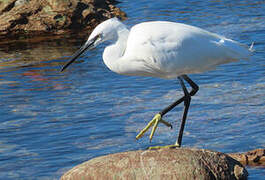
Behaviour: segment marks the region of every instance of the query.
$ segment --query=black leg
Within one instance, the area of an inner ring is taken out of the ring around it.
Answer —
[[[172,125],[169,123],[163,120],[162,117],[164,115],[171,110],[176,106],[181,103],[184,102],[184,111],[180,129],[179,134],[178,141],[176,142],[176,146],[180,146],[183,134],[185,123],[187,116],[190,103],[191,99],[191,96],[195,95],[199,88],[187,75],[183,75],[179,77],[178,77],[184,93],[184,96],[176,101],[174,102],[170,105],[154,116],[154,117],[148,124],[145,128],[141,130],[141,131],[136,137],[136,139],[138,139],[142,137],[149,128],[153,126],[153,128],[149,137],[150,141],[151,141],[155,131],[159,122],[161,122],[167,126],[172,128]],[[189,93],[183,81],[184,79],[191,87],[192,89]]]
[[[181,77],[186,81],[188,82],[192,89],[188,94],[191,96],[194,96],[197,92],[199,89],[198,85],[193,82],[187,75],[181,75],[183,76],[179,76]],[[170,105],[164,109],[160,112],[158,113],[162,116],[164,115],[175,107],[179,104],[183,102],[185,100],[185,96],[183,96],[183,97],[174,102]]]
[[[188,94],[191,96],[195,95],[199,89],[199,86],[195,83],[186,75],[182,75],[181,77],[189,83],[189,84],[192,88],[191,92]]]
[[[184,96],[179,99],[161,111],[160,114],[162,116],[164,115],[175,107],[179,104],[183,102],[184,102],[184,110],[181,124],[179,132],[179,135],[177,140],[176,145],[180,147],[181,146],[184,129],[188,112],[189,106],[190,106],[191,96],[194,96],[197,92],[199,90],[199,86],[195,83],[186,75],[181,75],[183,76],[178,77],[179,80],[184,93]],[[191,86],[192,89],[189,93],[183,81],[183,79]]]
[[[176,145],[180,147],[181,146],[182,138],[184,130],[186,120],[188,112],[189,107],[190,105],[191,97],[188,91],[187,90],[185,85],[181,77],[178,78],[182,87],[184,94],[184,110],[182,119],[181,124],[179,131],[179,134],[178,139],[176,143]]]

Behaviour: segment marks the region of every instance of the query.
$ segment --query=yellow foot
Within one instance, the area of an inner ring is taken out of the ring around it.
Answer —
[[[160,146],[153,146],[148,148],[148,150],[155,150],[165,148],[172,149],[181,147],[177,144],[174,145]]]
[[[152,140],[154,133],[158,125],[159,122],[160,124],[160,122],[171,128],[172,128],[172,125],[169,123],[163,120],[160,114],[159,113],[154,116],[154,117],[148,124],[136,137],[137,140],[142,137],[145,133],[146,132],[147,132],[150,127],[153,126],[153,128],[149,137],[150,141]]]

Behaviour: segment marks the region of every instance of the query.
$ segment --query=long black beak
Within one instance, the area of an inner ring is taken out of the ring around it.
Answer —
[[[94,44],[98,37],[97,35],[96,37],[92,39],[86,43],[76,52],[74,54],[70,60],[62,67],[61,72],[63,71],[71,64],[82,54],[88,49],[92,47],[93,47]]]

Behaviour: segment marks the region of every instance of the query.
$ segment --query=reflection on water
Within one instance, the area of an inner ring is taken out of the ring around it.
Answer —
[[[181,104],[164,118],[173,124],[174,129],[169,131],[166,127],[160,125],[151,145],[146,136],[137,142],[134,137],[155,113],[181,95],[181,89],[177,82],[152,78],[134,77],[121,76],[111,72],[106,68],[101,59],[102,46],[87,53],[64,73],[58,72],[70,55],[74,53],[87,38],[87,34],[63,37],[42,37],[26,40],[0,42],[0,162],[0,179],[57,179],[64,172],[74,166],[91,158],[105,154],[145,148],[152,145],[162,145],[175,142],[177,132],[183,108]],[[224,152],[232,152],[245,151],[256,148],[265,148],[264,136],[265,126],[265,83],[264,79],[265,37],[264,33],[265,25],[265,9],[263,1],[194,1],[190,2],[170,1],[124,1],[120,6],[127,13],[129,18],[125,23],[130,25],[149,20],[167,20],[183,22],[205,28],[211,31],[225,35],[248,45],[254,40],[256,51],[250,61],[242,61],[221,66],[217,70],[197,75],[191,75],[192,79],[200,85],[200,90],[197,95],[193,97],[183,140],[183,145],[189,147],[207,148]],[[250,179],[261,179],[265,174],[264,169],[249,168]]]
[[[8,40],[0,42],[0,69],[5,69],[8,67],[23,67],[33,65],[37,65],[46,66],[47,64],[41,62],[57,59],[65,59],[71,55],[77,49],[80,44],[84,43],[84,42],[88,35],[88,33],[84,33],[75,36],[73,35],[69,35],[65,37],[61,36],[43,37],[36,37],[32,39],[12,40]],[[59,64],[55,62],[49,62],[48,66],[52,65],[53,66],[58,66]]]

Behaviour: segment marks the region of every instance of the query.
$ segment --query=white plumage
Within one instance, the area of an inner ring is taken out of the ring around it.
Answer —
[[[132,27],[130,31],[116,18],[112,18],[97,26],[91,35],[88,41],[98,34],[103,34],[101,41],[108,40],[112,40],[111,45],[107,46],[103,54],[103,60],[110,70],[120,74],[130,75],[149,76],[164,78],[174,78],[180,75],[184,74],[199,73],[204,71],[213,69],[218,65],[238,60],[239,59],[245,59],[249,57],[250,53],[248,49],[239,43],[221,36],[196,27],[184,24],[171,22],[161,21],[146,22],[138,24]]]

